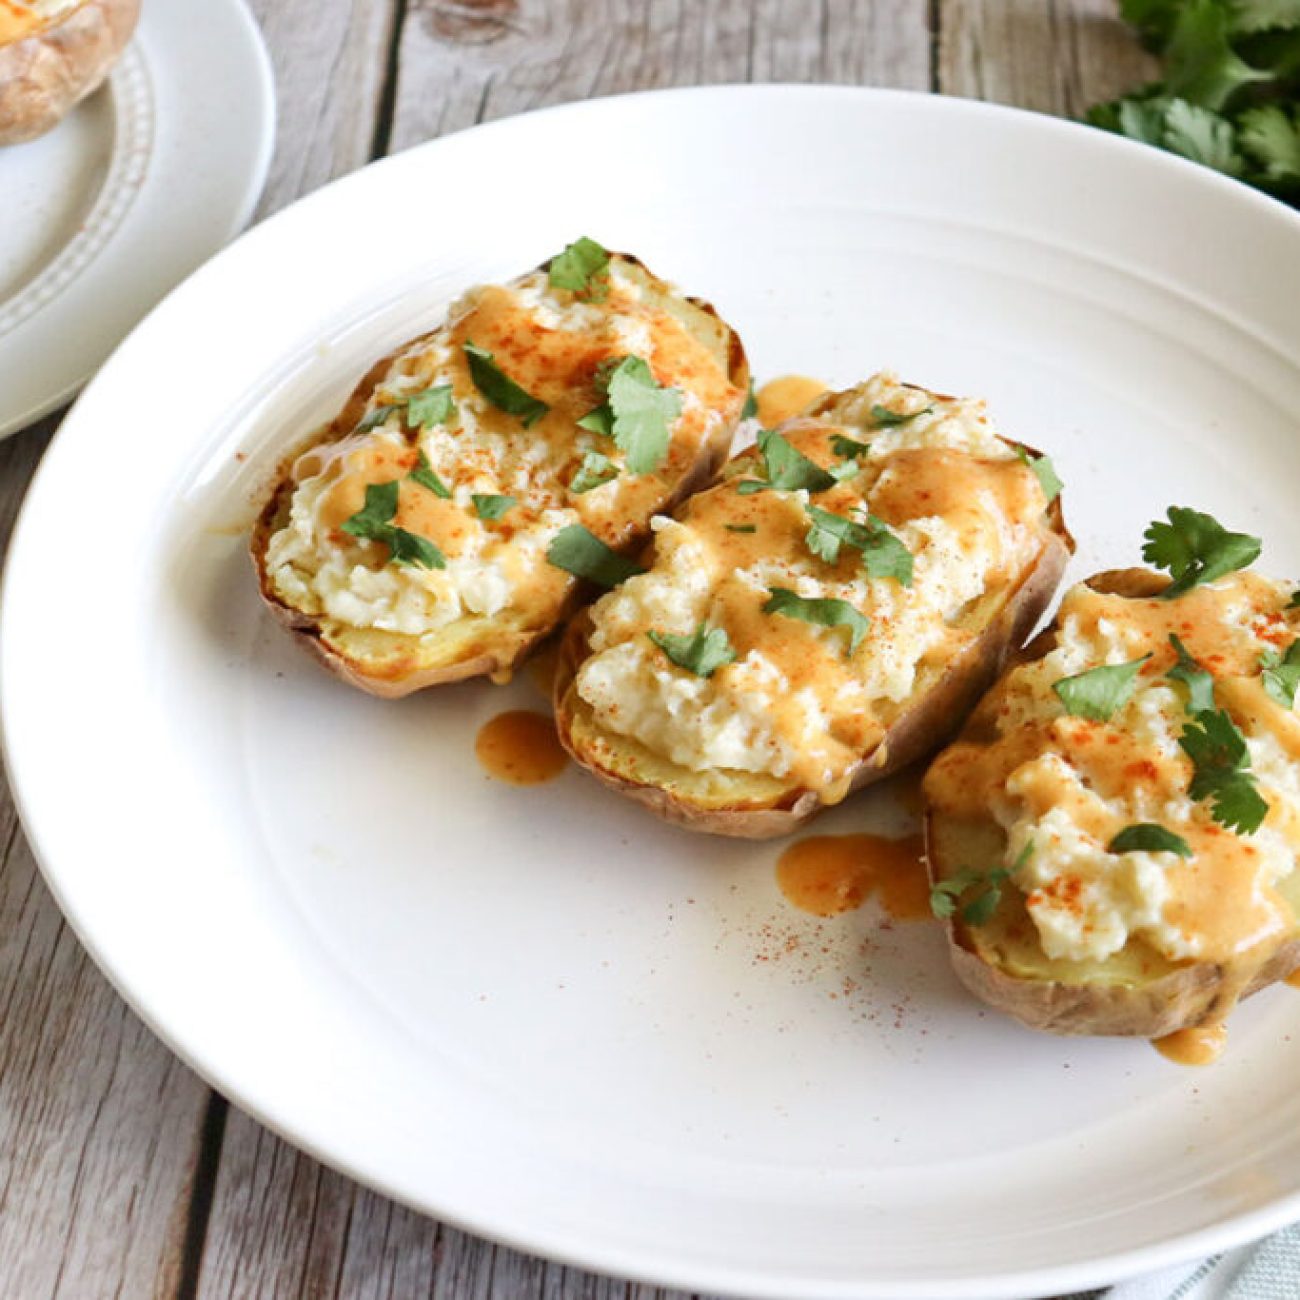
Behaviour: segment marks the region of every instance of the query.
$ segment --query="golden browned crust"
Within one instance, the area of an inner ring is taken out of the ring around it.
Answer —
[[[957,915],[945,922],[951,960],[958,978],[976,997],[1034,1029],[1065,1035],[1160,1037],[1188,1028],[1221,1020],[1238,1000],[1285,978],[1300,967],[1300,935],[1280,945],[1243,983],[1240,971],[1214,962],[1160,963],[1144,974],[1141,966],[1118,974],[1106,963],[1097,963],[1091,978],[1048,978],[1016,973],[1005,968],[996,945],[985,941],[983,927],[968,927]],[[957,873],[965,865],[987,859],[988,844],[1006,845],[1000,828],[991,817],[972,827],[950,821],[928,806],[925,813],[926,856],[932,884]],[[1169,579],[1144,568],[1104,571],[1086,580],[1086,585],[1101,593],[1137,598],[1156,596],[1167,587]],[[1042,658],[1056,646],[1056,625],[1052,624],[1014,658],[1012,667]],[[963,739],[978,740],[986,737],[992,721],[978,709],[961,735]]]
[[[483,619],[454,663],[422,664],[413,647],[403,654],[398,637],[387,638],[397,651],[368,661],[333,643],[321,619],[286,605],[274,592],[265,563],[268,541],[287,518],[294,487],[289,471],[297,456],[311,447],[346,438],[363,416],[373,392],[393,362],[411,346],[409,342],[374,363],[353,390],[340,412],[318,436],[299,446],[281,464],[250,536],[250,551],[262,600],[275,618],[316,661],[341,680],[358,689],[383,698],[399,698],[422,689],[483,676],[506,677],[528,657],[532,650],[596,593],[586,583],[577,583],[554,619],[537,628],[514,628],[504,621]],[[689,472],[682,477],[661,509],[670,510],[709,482],[726,461],[739,412],[736,417],[721,421]],[[730,382],[743,393],[749,388],[749,368],[741,340],[708,302],[687,296],[685,302],[714,319],[726,336]],[[623,549],[631,553],[643,546],[649,534],[649,520]],[[612,252],[611,256],[636,265],[654,280],[653,274],[635,256]]]
[[[880,780],[924,757],[953,735],[970,709],[1001,671],[1009,653],[1023,642],[1051,601],[1074,547],[1057,497],[1049,508],[1050,530],[1037,557],[984,628],[946,668],[940,679],[920,694],[894,722],[881,744],[863,755],[850,776],[850,793]],[[576,763],[612,789],[637,802],[664,819],[688,829],[739,838],[768,839],[789,834],[828,805],[817,791],[802,787],[758,788],[722,803],[703,805],[654,780],[638,780],[627,774],[630,745],[624,738],[578,725],[587,711],[572,683],[588,652],[589,615],[583,610],[565,633],[555,680],[554,704],[559,738]],[[611,763],[601,751],[625,760]]]
[[[0,146],[32,140],[52,129],[80,100],[95,90],[108,74],[130,38],[139,16],[140,0],[86,0],[60,21],[26,38],[0,47]]]

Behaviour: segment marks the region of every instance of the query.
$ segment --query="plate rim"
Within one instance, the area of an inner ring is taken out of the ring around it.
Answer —
[[[277,138],[278,107],[273,64],[260,28],[246,0],[221,0],[237,25],[248,72],[256,86],[257,132],[250,160],[221,229],[220,241],[184,274],[184,280],[249,225],[265,186]],[[89,361],[84,354],[79,365],[66,367],[66,377],[39,399],[9,415],[0,410],[0,440],[19,434],[75,397],[116,352],[121,339],[108,356]],[[81,275],[113,253],[107,245],[98,249],[48,301],[35,308],[13,327],[9,335],[17,335],[75,290]],[[142,45],[134,36],[124,52],[123,62],[111,71],[104,91],[116,94],[116,79],[133,69],[125,63],[131,56],[138,60],[152,96],[156,93]],[[156,165],[159,111],[166,108],[154,102],[149,147],[142,165],[142,189]],[[157,6],[149,3],[142,8],[139,29],[152,33],[153,24],[145,28]],[[109,242],[129,220],[134,198],[107,238]],[[133,323],[130,333],[177,287],[174,283],[154,305]],[[63,255],[71,241],[58,249],[48,266]],[[116,160],[118,131],[115,125],[113,155]],[[157,24],[165,32],[165,21]],[[209,7],[217,0],[205,0]]]
[[[650,1259],[605,1243],[586,1248],[578,1241],[553,1241],[405,1194],[402,1189],[294,1130],[293,1122],[251,1100],[223,1067],[186,1043],[184,1029],[164,1023],[149,1008],[147,993],[122,981],[94,936],[94,924],[67,895],[31,821],[25,777],[7,726],[12,677],[0,678],[0,746],[18,816],[34,858],[61,911],[101,973],[155,1035],[206,1082],[272,1132],[327,1167],[440,1222],[512,1248],[582,1268],[654,1284],[754,1297],[861,1297],[865,1300],[975,1300],[976,1296],[1014,1300],[1102,1285],[1246,1243],[1300,1219],[1300,1191],[1155,1243],[1108,1254],[1088,1262],[1016,1270],[1005,1274],[930,1281],[829,1280],[823,1277],[773,1280],[737,1267],[725,1271],[705,1265],[676,1269],[671,1259]],[[1300,236],[1300,215],[1282,202],[1199,164],[1078,122],[1012,106],[930,92],[824,83],[722,83],[640,91],[558,104],[467,127],[378,160],[331,181],[285,206],[203,263],[178,284],[133,328],[101,369],[107,371],[123,348],[178,296],[198,291],[193,284],[217,273],[227,252],[308,206],[325,192],[360,183],[362,174],[468,134],[507,131],[524,117],[580,115],[608,101],[642,101],[710,96],[745,97],[794,92],[812,97],[906,102],[942,113],[966,113],[1012,121],[1034,120],[1045,131],[1068,135],[1101,151],[1141,152],[1150,167],[1173,169],[1246,204]],[[18,562],[52,458],[42,459],[16,519],[0,585],[0,666],[6,658],[14,620],[6,616]],[[99,383],[98,375],[86,387],[52,442],[64,441],[68,425],[79,436],[78,408],[91,404]],[[245,0],[231,0],[249,18]]]

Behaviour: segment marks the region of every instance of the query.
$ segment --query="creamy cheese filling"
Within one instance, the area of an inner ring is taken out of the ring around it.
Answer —
[[[695,771],[723,769],[792,777],[824,789],[834,785],[878,734],[880,717],[909,698],[923,666],[963,645],[962,613],[1008,575],[1031,563],[1042,544],[1044,497],[1035,479],[991,428],[981,402],[938,399],[883,373],[840,399],[829,421],[793,421],[782,428],[793,444],[823,465],[842,459],[829,451],[836,433],[870,443],[858,473],[828,492],[775,491],[740,497],[734,484],[757,472],[754,458],[732,462],[723,485],[697,497],[678,519],[656,518],[654,566],[599,601],[592,611],[591,654],[579,671],[575,685],[601,725]],[[858,553],[845,546],[837,563],[828,563],[807,546],[810,506],[848,514],[862,507],[890,516],[892,530],[914,558],[912,583],[868,575]],[[760,612],[773,587],[791,590],[804,599],[844,601],[871,621],[857,652],[848,654],[845,631]],[[702,624],[725,629],[738,657],[705,679],[671,662],[646,633],[690,635]],[[940,451],[952,459],[942,469],[949,480],[982,462],[985,474],[958,490],[912,493],[917,456]],[[872,412],[882,407],[914,419],[881,430]]]
[[[987,706],[1000,736],[992,746],[955,746],[936,763],[926,787],[942,806],[950,797],[971,816],[982,802],[1007,833],[1007,867],[1027,856],[1014,878],[1048,958],[1100,962],[1138,938],[1170,960],[1228,960],[1267,941],[1295,923],[1274,887],[1293,872],[1300,843],[1300,730],[1294,715],[1260,689],[1259,656],[1289,645],[1297,633],[1297,613],[1287,610],[1290,586],[1239,573],[1172,601],[1103,596],[1082,586],[1071,589],[1063,601],[1053,652],[1010,673]],[[1249,836],[1216,823],[1210,800],[1190,798],[1191,762],[1178,743],[1189,720],[1185,693],[1164,674],[1173,666],[1172,631],[1215,679],[1216,705],[1227,710],[1246,739],[1251,771],[1270,809],[1264,824]],[[1066,716],[1051,684],[1101,665],[1124,663],[1152,654],[1129,701],[1104,724]],[[1111,852],[1108,846],[1120,829],[1154,822],[1183,838],[1194,851],[1190,861],[1172,852]]]
[[[512,284],[471,290],[453,309],[447,326],[403,350],[378,382],[360,421],[395,406],[368,431],[314,448],[298,459],[288,521],[269,540],[265,566],[273,591],[288,606],[353,627],[427,637],[466,615],[493,616],[519,605],[534,613],[562,598],[572,579],[546,563],[546,548],[562,528],[579,522],[611,545],[620,545],[666,497],[672,481],[717,434],[734,393],[717,360],[647,293],[643,278],[618,259],[611,263],[609,295],[597,304],[551,288],[543,271]],[[658,381],[681,392],[681,413],[672,426],[669,454],[658,472],[636,475],[627,471],[625,454],[611,438],[576,425],[601,399],[592,376],[602,360],[627,354],[652,361]],[[442,569],[390,562],[386,545],[350,535],[340,525],[363,504],[362,487],[401,479],[399,525],[435,543],[446,561]],[[532,428],[495,405],[470,381],[464,343],[490,346],[502,371],[551,408]],[[411,430],[401,408],[412,396],[446,384],[454,393],[455,413],[446,423]],[[574,474],[592,451],[606,457],[619,472],[607,482],[575,493]],[[426,464],[451,494],[445,505],[408,477],[417,464]],[[509,496],[514,503],[500,519],[480,519],[474,497]]]

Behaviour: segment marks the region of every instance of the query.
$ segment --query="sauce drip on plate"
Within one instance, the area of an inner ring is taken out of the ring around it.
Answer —
[[[1287,976],[1285,982],[1292,987],[1300,988],[1300,969],[1298,969]]]
[[[511,710],[495,716],[482,726],[476,739],[475,752],[482,766],[491,776],[511,784],[523,786],[543,783],[559,775],[567,763],[567,757],[558,739],[553,721],[549,716],[529,710]]]
[[[1184,1029],[1153,1041],[1153,1045],[1164,1056],[1177,1064],[1188,1066],[1202,1066],[1211,1064],[1219,1059],[1227,1040],[1227,1024],[1221,1023]]]
[[[807,376],[789,375],[776,378],[763,385],[756,391],[757,417],[763,427],[769,429],[800,413],[816,398],[827,390],[827,385],[821,381]]]
[[[922,836],[914,835],[894,840],[867,833],[836,836],[816,836],[795,842],[782,853],[777,865],[777,882],[786,898],[796,907],[819,916],[833,916],[859,907],[874,894],[889,917],[899,920],[919,920],[929,917],[929,887],[924,865]]]

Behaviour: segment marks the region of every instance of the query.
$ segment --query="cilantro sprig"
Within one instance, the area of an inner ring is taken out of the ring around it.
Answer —
[[[674,664],[703,678],[708,678],[719,668],[735,661],[737,655],[724,629],[702,622],[692,634],[671,634],[651,630],[646,635]]]
[[[525,428],[529,428],[549,412],[548,404],[535,397],[506,375],[495,360],[493,353],[476,345],[471,341],[466,341],[463,347],[472,380],[477,388],[491,404],[508,413],[518,416]]]
[[[1161,595],[1166,599],[1176,598],[1197,585],[1210,582],[1248,566],[1259,556],[1262,548],[1260,538],[1229,531],[1210,515],[1187,508],[1174,506],[1167,509],[1168,522],[1154,521],[1143,534],[1146,542],[1141,555],[1147,562],[1170,573],[1173,581]]]
[[[763,614],[774,614],[829,628],[844,628],[849,631],[848,654],[854,654],[870,627],[870,620],[848,602],[833,598],[805,598],[789,588],[775,587],[769,589],[769,598],[762,607]]]
[[[1244,736],[1226,711],[1210,709],[1197,713],[1184,729],[1177,742],[1193,763],[1194,774],[1188,791],[1192,800],[1211,800],[1211,815],[1219,824],[1243,834],[1254,833],[1266,818],[1269,806],[1257,789]]]
[[[509,495],[487,494],[472,494],[471,500],[479,519],[486,521],[495,521],[501,519],[516,503],[516,497]]]
[[[1143,665],[1152,657],[1148,654],[1138,659],[1117,665],[1106,665],[1062,678],[1051,685],[1068,714],[1098,722],[1105,722],[1128,703],[1136,687],[1138,675]]]
[[[563,529],[554,537],[547,550],[548,563],[573,575],[611,589],[630,577],[645,571],[637,564],[615,551],[580,524],[572,524]]]
[[[933,406],[928,406],[915,412],[905,413],[896,412],[885,406],[878,404],[873,404],[870,413],[874,429],[883,430],[904,426],[922,416],[933,413]]]
[[[1177,656],[1176,664],[1167,671],[1166,677],[1182,683],[1187,688],[1187,710],[1194,714],[1214,708],[1213,675],[1192,657],[1177,634],[1170,634],[1169,640]]]
[[[446,384],[431,387],[391,403],[382,404],[374,409],[359,422],[354,432],[359,433],[368,432],[385,423],[393,413],[402,413],[405,424],[415,428],[427,428],[449,423],[456,412],[452,386]]]
[[[1295,0],[1121,0],[1121,14],[1136,27],[1145,44],[1162,57],[1162,78],[1113,102],[1097,105],[1086,115],[1092,124],[1187,157],[1295,204],[1300,203],[1300,4]]]
[[[868,576],[875,578],[894,578],[903,586],[910,586],[913,578],[914,557],[904,544],[883,521],[869,514],[860,523],[809,504],[806,510],[811,526],[804,540],[813,554],[830,564],[837,564],[843,545],[859,551]]]
[[[605,388],[606,401],[576,421],[580,426],[609,437],[625,452],[628,469],[635,474],[651,473],[658,468],[666,456],[670,445],[672,426],[682,411],[682,394],[678,389],[659,385],[646,361],[638,356],[625,356],[605,365],[598,378]]]
[[[737,492],[747,495],[771,489],[787,491],[804,490],[815,493],[824,491],[835,485],[836,477],[805,456],[776,430],[762,430],[757,437],[757,444],[764,466],[764,478],[744,479],[737,483]]]
[[[620,472],[618,466],[603,453],[593,450],[585,453],[582,461],[569,483],[569,489],[576,494],[581,495],[613,480]]]
[[[1045,454],[1033,456],[1024,447],[1016,446],[1016,452],[1018,457],[1035,475],[1049,504],[1060,494],[1064,486],[1049,456]]]
[[[1285,709],[1293,709],[1297,690],[1300,685],[1300,640],[1293,642],[1284,653],[1274,649],[1265,650],[1260,656],[1261,676],[1262,685],[1271,698]]]
[[[422,448],[418,454],[416,467],[409,472],[408,477],[440,498],[449,499],[452,495],[450,490],[433,469],[425,452]]]
[[[573,291],[578,297],[597,302],[605,300],[609,291],[609,273],[610,255],[600,244],[588,237],[584,236],[566,246],[562,252],[551,259],[548,269],[548,282],[552,287]]]
[[[933,914],[942,920],[953,916],[961,905],[960,917],[965,923],[974,926],[986,925],[995,914],[1002,898],[1002,886],[1026,865],[1034,851],[1033,840],[1028,840],[1011,868],[999,868],[982,872],[972,868],[962,868],[953,875],[935,883],[930,892],[930,905]]]
[[[1184,838],[1156,823],[1137,823],[1125,827],[1115,835],[1108,846],[1108,851],[1112,853],[1145,852],[1170,852],[1184,858],[1191,858],[1193,854],[1190,846]]]
[[[439,548],[428,539],[396,526],[392,522],[397,512],[400,486],[397,480],[381,484],[367,484],[364,507],[341,524],[342,531],[360,539],[376,541],[388,545],[391,563],[409,564],[428,569],[445,567],[445,559]]]

